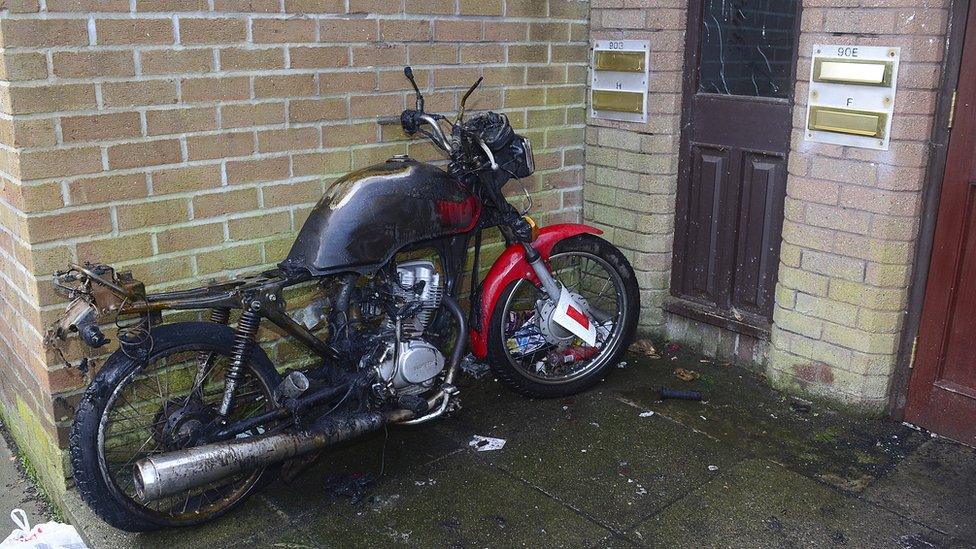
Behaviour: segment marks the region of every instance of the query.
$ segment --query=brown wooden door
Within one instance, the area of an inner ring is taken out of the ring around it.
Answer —
[[[736,323],[766,328],[771,320],[782,225],[787,170],[786,163],[792,125],[791,115],[799,2],[790,0],[692,0],[689,10],[683,125],[676,211],[676,230],[672,276],[672,305]]]
[[[976,9],[971,9],[965,39],[953,126],[950,135],[938,215],[906,411],[906,419],[938,433],[976,446],[976,77]]]

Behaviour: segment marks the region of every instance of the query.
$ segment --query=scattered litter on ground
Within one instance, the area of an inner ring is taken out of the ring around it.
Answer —
[[[703,395],[700,391],[673,389],[662,386],[660,389],[660,394],[661,400],[673,399],[676,400],[684,400],[699,401],[703,400]]]
[[[708,465],[708,470],[713,472],[718,470],[719,468],[718,466],[714,465]]]
[[[807,413],[811,412],[812,408],[811,404],[807,402],[795,400],[789,404],[793,411],[800,413]]]
[[[700,363],[709,364],[711,363],[711,360],[702,358],[704,359],[702,359],[699,360]]]
[[[344,475],[334,474],[326,477],[326,491],[337,497],[341,496],[349,498],[352,504],[358,504],[363,500],[366,494],[368,488],[374,481],[373,474],[357,472],[352,474]]]
[[[376,495],[369,498],[369,505],[374,510],[378,510],[395,506],[401,496],[398,494],[392,494],[388,496]]]
[[[629,351],[647,356],[658,354],[653,342],[649,339],[641,339],[634,342],[629,348]]]
[[[649,417],[653,416],[655,412],[653,411],[644,411],[639,414],[639,417]]]
[[[505,439],[489,437],[485,437],[478,435],[474,435],[472,439],[469,443],[469,446],[480,452],[487,451],[499,450],[503,448],[507,441]]]
[[[15,509],[10,512],[10,517],[16,527],[0,544],[0,548],[7,549],[51,548],[68,549],[87,549],[86,545],[72,525],[52,521],[36,525],[31,529],[25,510]]]
[[[628,362],[626,361],[622,361],[617,364],[617,367],[622,369],[627,367],[628,366]]]
[[[480,379],[490,372],[490,367],[486,362],[480,361],[470,353],[465,356],[460,365],[461,370],[475,379]]]
[[[700,374],[694,370],[690,370],[683,368],[676,368],[674,371],[674,375],[679,379],[686,382],[692,381],[699,378]]]
[[[680,350],[681,348],[682,347],[678,344],[673,342],[669,342],[666,347],[666,351],[669,353],[674,353]]]

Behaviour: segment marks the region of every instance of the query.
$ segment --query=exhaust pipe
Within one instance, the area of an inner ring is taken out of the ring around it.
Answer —
[[[404,410],[386,414],[371,412],[361,413],[339,418],[329,418],[313,427],[312,431],[305,433],[256,436],[234,441],[222,442],[156,455],[137,461],[133,468],[133,476],[137,497],[146,502],[179,494],[238,473],[281,462],[336,444],[379,429],[389,422],[404,419]]]

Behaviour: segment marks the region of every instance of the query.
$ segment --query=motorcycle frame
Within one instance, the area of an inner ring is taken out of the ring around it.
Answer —
[[[541,228],[536,239],[531,244],[518,241],[507,226],[488,215],[481,219],[471,232],[435,239],[405,247],[400,252],[433,249],[438,255],[445,277],[445,292],[455,304],[461,287],[460,282],[468,252],[475,253],[471,270],[470,307],[466,322],[463,316],[458,318],[462,335],[454,345],[469,346],[475,357],[484,358],[487,354],[488,325],[495,307],[505,288],[514,280],[525,279],[537,285],[542,285],[529,259],[532,251],[545,262],[558,242],[580,234],[602,234],[599,229],[580,224],[559,224]],[[117,309],[119,315],[139,315],[145,318],[157,317],[165,310],[210,310],[210,321],[228,325],[232,310],[242,310],[242,321],[248,313],[255,321],[251,324],[238,321],[234,342],[246,341],[251,346],[261,319],[268,320],[330,365],[342,360],[336,349],[286,313],[285,289],[306,282],[342,277],[345,273],[315,276],[307,272],[289,273],[280,269],[191,289],[140,296],[84,267],[73,265],[74,269],[88,277],[92,282],[106,287],[123,300]],[[336,383],[279,405],[275,409],[252,419],[224,424],[213,440],[227,439],[263,421],[296,416],[303,411],[332,399],[357,380],[357,376],[351,376],[333,368],[330,373]],[[508,245],[479,284],[478,280],[482,235],[483,231],[494,226],[499,227]],[[234,397],[235,385],[227,380],[222,409],[229,409]],[[242,365],[247,349],[239,348],[237,364]],[[443,392],[454,394],[447,380]],[[446,393],[441,403],[443,408],[449,402]],[[469,245],[473,237],[475,242],[473,251]],[[461,357],[456,348],[453,356]],[[379,269],[389,268],[390,262]]]

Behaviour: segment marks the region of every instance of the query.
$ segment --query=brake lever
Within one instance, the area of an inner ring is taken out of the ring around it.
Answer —
[[[490,164],[490,166],[493,171],[498,171],[499,166],[495,160],[494,156],[490,149],[487,145],[481,138],[476,135],[475,138],[478,144],[488,157]]]

